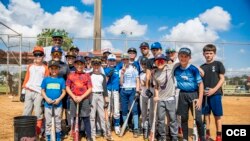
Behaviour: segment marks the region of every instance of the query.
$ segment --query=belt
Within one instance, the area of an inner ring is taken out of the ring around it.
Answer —
[[[102,94],[104,92],[91,92],[94,94]]]
[[[197,92],[197,90],[191,91],[180,90],[180,92],[190,93]]]
[[[135,90],[135,88],[121,88],[124,90]]]

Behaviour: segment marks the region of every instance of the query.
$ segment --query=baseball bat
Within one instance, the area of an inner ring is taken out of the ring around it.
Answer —
[[[128,114],[127,113],[127,117],[122,126],[121,131],[119,135],[121,137],[122,137],[124,133],[128,123],[129,117],[135,103],[136,99],[134,99],[131,106]]]
[[[76,110],[75,126],[75,132],[74,141],[79,141],[79,103],[77,103],[76,107],[77,105]]]
[[[155,105],[154,110],[153,121],[152,126],[150,132],[149,141],[154,141],[155,137],[155,129],[156,121],[157,107],[158,102],[155,102],[154,107]]]
[[[109,124],[112,125],[113,125],[113,121],[114,107],[114,100],[113,91],[111,91],[110,106],[109,104],[110,108],[110,115],[108,116],[109,118]],[[110,128],[111,130],[111,127]]]
[[[52,116],[51,121],[52,119],[51,125],[52,123],[51,128],[51,141],[56,141],[56,137],[55,128],[55,117],[54,104],[52,104]]]
[[[109,120],[108,109],[106,108],[104,109],[105,117],[105,125],[106,131],[108,136],[111,136],[111,130]]]
[[[71,119],[71,127],[70,134],[72,138],[74,135],[74,117],[70,117]]]
[[[195,113],[196,109],[195,107],[196,101],[195,99],[193,102],[193,141],[198,141],[198,134],[196,122],[196,111]]]

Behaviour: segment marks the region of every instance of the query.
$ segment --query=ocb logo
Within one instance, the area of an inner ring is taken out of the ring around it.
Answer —
[[[223,141],[233,140],[234,141],[248,141],[250,137],[250,125],[222,125],[222,137]]]
[[[246,133],[246,129],[227,129],[226,131],[226,135],[229,136],[246,136],[247,134]]]

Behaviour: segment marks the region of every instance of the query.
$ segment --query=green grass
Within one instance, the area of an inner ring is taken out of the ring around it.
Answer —
[[[1,85],[0,83],[0,93],[4,93],[9,92],[9,88],[5,85]]]

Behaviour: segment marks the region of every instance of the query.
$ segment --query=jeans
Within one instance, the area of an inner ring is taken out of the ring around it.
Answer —
[[[122,111],[123,121],[125,121],[127,117],[127,115],[129,111],[128,105],[130,105],[131,107],[131,105],[134,100],[135,95],[136,91],[135,88],[127,89],[122,88],[120,94],[121,92],[121,103]],[[134,128],[134,129],[138,129],[139,124],[138,113],[138,103],[139,102],[135,101],[132,111],[133,116]]]

